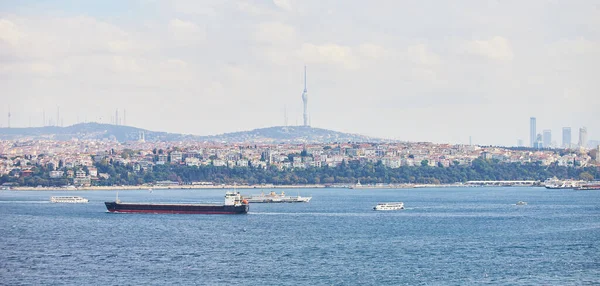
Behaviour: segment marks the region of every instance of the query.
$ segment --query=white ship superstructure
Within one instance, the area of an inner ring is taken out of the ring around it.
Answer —
[[[550,178],[552,179],[548,179],[544,182],[544,186],[549,189],[573,189],[578,188],[585,183],[584,181],[567,179],[569,180],[560,180],[556,178]]]
[[[88,203],[89,201],[88,199],[78,196],[54,196],[50,198],[50,201],[53,203]]]
[[[372,209],[375,210],[379,211],[394,210],[400,210],[404,209],[404,205],[403,202],[390,202],[386,203],[379,203]]]
[[[299,195],[295,196],[286,196],[284,191],[280,194],[276,194],[275,192],[270,192],[267,196],[263,192],[259,195],[254,195],[244,198],[250,203],[290,203],[303,202],[308,203],[313,197],[303,197]]]

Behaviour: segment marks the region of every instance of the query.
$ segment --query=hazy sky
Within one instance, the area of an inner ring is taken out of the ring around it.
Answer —
[[[116,109],[127,110],[127,125],[153,130],[208,135],[284,124],[284,107],[291,125],[302,122],[303,65],[308,67],[309,112],[313,127],[412,141],[467,143],[470,135],[476,144],[515,145],[519,137],[527,145],[529,141],[529,117],[537,116],[538,130],[551,129],[554,141],[561,142],[561,127],[571,126],[575,144],[580,126],[587,126],[589,139],[600,139],[600,1],[325,1],[266,0],[262,1],[141,1],[0,1],[0,124],[6,128],[9,104],[12,114],[12,126],[40,126],[44,109],[47,119],[55,120],[58,105],[65,126],[84,120],[109,122]]]

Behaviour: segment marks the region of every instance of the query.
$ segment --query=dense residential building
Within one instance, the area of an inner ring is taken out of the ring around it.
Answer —
[[[36,141],[0,141],[0,176],[5,175],[16,177],[31,177],[39,166],[45,170],[47,178],[79,186],[87,186],[96,181],[111,178],[110,174],[97,168],[99,164],[106,164],[126,166],[133,172],[142,172],[151,171],[159,165],[179,165],[193,167],[209,166],[233,168],[253,168],[302,169],[327,167],[337,167],[351,162],[355,164],[380,164],[391,169],[413,166],[447,167],[455,165],[471,165],[473,161],[479,158],[508,163],[538,163],[542,165],[555,164],[559,166],[582,167],[598,164],[597,156],[593,150],[591,157],[580,150],[567,153],[546,149],[535,150],[524,148],[519,149],[465,145],[437,144],[424,142],[406,143],[350,143],[314,144],[226,144],[195,142],[141,142],[137,141],[122,143],[113,141],[83,140],[64,141],[40,140]],[[540,147],[549,141],[540,134],[535,139],[535,146]],[[585,143],[588,138],[584,128],[580,134],[580,144]],[[563,131],[563,145],[568,141]]]

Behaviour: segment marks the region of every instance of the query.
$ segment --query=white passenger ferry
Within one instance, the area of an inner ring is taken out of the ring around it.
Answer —
[[[50,201],[53,203],[88,203],[89,201],[88,199],[78,196],[54,196],[50,198]]]
[[[403,202],[396,202],[392,203],[378,203],[374,208],[373,206],[373,210],[382,210],[380,211],[387,210],[400,210],[404,209],[404,206]]]
[[[298,203],[302,202],[307,203],[313,198],[311,197],[301,197],[300,195],[296,196],[286,196],[284,191],[280,194],[276,194],[275,192],[270,192],[267,196],[263,192],[259,195],[252,195],[244,198],[250,203]]]

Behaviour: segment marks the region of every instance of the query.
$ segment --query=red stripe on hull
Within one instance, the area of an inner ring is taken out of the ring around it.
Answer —
[[[187,211],[178,211],[158,210],[109,210],[109,212],[114,213],[141,213],[162,214],[244,214],[244,212],[209,212]]]

